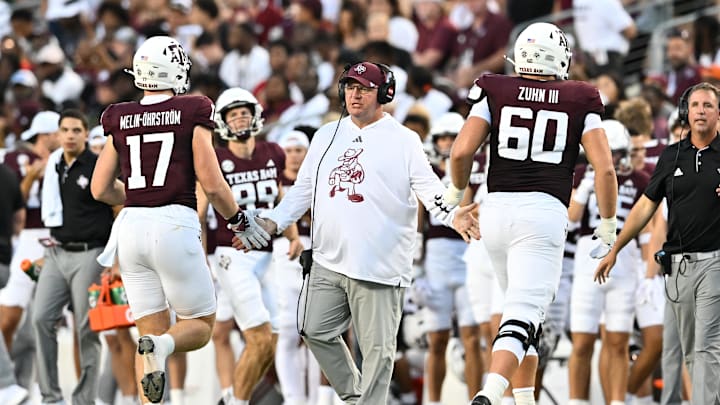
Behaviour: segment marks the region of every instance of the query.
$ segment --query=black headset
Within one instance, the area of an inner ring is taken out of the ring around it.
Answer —
[[[383,75],[383,81],[378,88],[377,96],[377,100],[380,105],[392,102],[394,98],[396,82],[393,73],[386,64],[367,62],[365,63],[371,63],[377,66],[381,71]],[[351,67],[356,66],[351,64],[346,64],[338,82],[338,93],[340,101],[343,107],[345,107],[345,90],[344,86],[348,79],[347,75]]]
[[[682,94],[679,100],[678,109],[678,119],[681,125],[688,125],[689,123],[688,114],[689,116],[689,96],[692,92],[695,86],[691,86],[686,89]]]

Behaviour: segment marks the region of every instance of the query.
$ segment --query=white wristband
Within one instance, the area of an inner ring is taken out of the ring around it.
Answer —
[[[461,201],[464,195],[465,189],[457,189],[451,181],[444,194],[443,198],[445,202],[451,205],[458,205]]]

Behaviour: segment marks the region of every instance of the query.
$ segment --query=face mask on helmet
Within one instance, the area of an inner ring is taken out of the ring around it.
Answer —
[[[616,120],[603,120],[601,126],[605,132],[611,150],[616,171],[619,174],[627,174],[632,171],[632,166],[630,157],[631,143],[629,132],[623,124]]]
[[[259,134],[263,128],[262,107],[251,93],[246,90],[239,88],[232,88],[224,91],[218,98],[216,105],[216,114],[215,119],[217,127],[217,131],[221,138],[230,141],[239,141],[244,142],[252,136]]]
[[[177,94],[184,94],[189,89],[189,71],[192,63],[178,41],[168,36],[156,36],[147,39],[138,49],[133,58],[133,70],[124,70],[133,75],[135,86],[142,90],[172,90]]]
[[[514,50],[514,60],[508,58],[515,68],[515,72],[519,74],[542,75],[550,75],[563,80],[568,79],[571,54],[568,41],[563,31],[553,24],[545,23],[533,23],[521,32],[515,43]]]

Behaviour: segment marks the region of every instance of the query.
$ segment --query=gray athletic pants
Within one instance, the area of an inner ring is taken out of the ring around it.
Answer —
[[[304,329],[304,338],[331,384],[342,400],[351,405],[375,405],[388,403],[388,394],[396,350],[396,338],[402,310],[404,288],[353,279],[314,263],[309,278],[308,286],[304,289],[300,307],[301,317],[298,321]],[[357,369],[347,346],[340,335],[349,328],[351,320],[363,358],[362,373]]]
[[[664,313],[663,343],[662,356],[662,371],[663,385],[660,403],[662,405],[681,405],[682,401],[682,367],[683,357],[678,328],[675,316],[670,302],[666,301]],[[672,285],[674,287],[674,281]]]
[[[94,283],[99,283],[102,268],[95,260],[102,251],[102,247],[82,252],[69,252],[57,247],[52,247],[45,250],[45,263],[36,286],[32,320],[36,335],[36,359],[38,370],[38,380],[42,396],[43,402],[55,402],[63,399],[59,384],[57,363],[58,355],[57,333],[56,326],[61,317],[63,307],[71,301],[75,322],[75,332],[79,343],[81,375],[72,395],[72,404],[91,404],[95,402],[100,364],[100,351],[101,345],[97,334],[90,329],[88,315],[89,306],[88,295],[88,287]]]
[[[697,260],[688,259],[672,263],[672,274],[668,279],[668,291],[673,299],[677,282],[678,297],[677,302],[670,301],[678,326],[680,341],[686,364],[692,378],[692,404],[720,404],[720,258]]]

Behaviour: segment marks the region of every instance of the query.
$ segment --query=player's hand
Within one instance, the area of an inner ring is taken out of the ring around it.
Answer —
[[[294,260],[299,257],[302,252],[304,249],[304,247],[299,237],[294,239],[290,241],[288,250],[287,254],[289,260]]]
[[[594,276],[594,280],[600,284],[605,283],[609,277],[611,271],[616,261],[616,253],[611,251],[601,261],[596,269]]]
[[[452,215],[452,226],[463,238],[468,244],[471,238],[480,239],[479,221],[473,214],[477,209],[478,205],[476,202],[462,207],[458,207]]]
[[[643,278],[640,282],[638,293],[638,303],[641,305],[647,304],[651,305],[653,309],[658,310],[664,298],[664,282],[663,278],[659,276],[657,276],[650,278]]]
[[[235,235],[242,245],[242,249],[246,251],[254,248],[257,249],[268,246],[271,236],[260,224],[266,221],[255,217],[259,213],[255,210],[246,210],[248,211],[239,210],[233,217],[229,219],[228,227]]]
[[[638,286],[637,297],[637,303],[641,305],[648,304],[653,304],[653,299],[652,295],[653,293],[652,284],[653,280],[650,278],[642,278]]]
[[[594,239],[601,239],[602,245],[592,250],[590,254],[593,258],[599,259],[604,257],[609,253],[610,249],[615,243],[617,236],[617,220],[614,216],[610,218],[601,218],[599,225],[595,230],[593,236]]]

